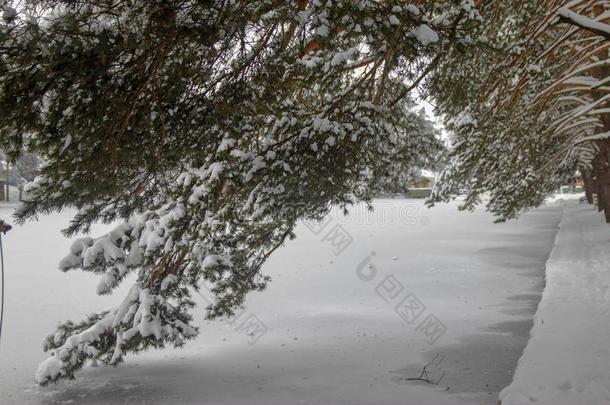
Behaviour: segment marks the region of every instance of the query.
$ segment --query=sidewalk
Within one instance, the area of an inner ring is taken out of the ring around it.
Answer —
[[[610,227],[592,206],[569,200],[564,207],[564,213],[552,252],[547,263],[545,289],[535,317],[530,339],[518,364],[512,383],[500,393],[501,405],[531,404],[576,405],[593,405],[610,404]]]

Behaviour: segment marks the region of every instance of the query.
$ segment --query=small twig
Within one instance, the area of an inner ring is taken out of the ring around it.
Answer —
[[[424,366],[419,376],[417,377],[406,378],[407,381],[420,381],[435,385],[438,385],[444,377],[446,373],[443,371],[439,379],[436,381],[431,380],[431,377],[429,377],[428,372],[429,372],[428,368],[432,366],[437,367],[441,364],[444,359],[444,355],[436,354],[434,358]]]

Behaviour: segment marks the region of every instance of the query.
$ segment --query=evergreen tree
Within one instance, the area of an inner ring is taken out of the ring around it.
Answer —
[[[538,206],[562,179],[569,178],[579,169],[585,173],[585,181],[591,193],[594,187],[610,223],[610,120],[607,83],[608,67],[609,5],[602,1],[570,2],[567,9],[565,0],[535,1],[512,0],[500,2],[481,2],[479,9],[486,23],[480,25],[472,32],[480,46],[456,50],[440,63],[429,90],[445,117],[445,124],[453,137],[453,146],[445,169],[431,199],[431,204],[449,199],[464,192],[468,193],[462,208],[470,209],[479,204],[481,193],[490,193],[487,208],[502,220],[516,217],[523,209]]]
[[[83,322],[63,322],[44,342],[52,356],[41,364],[36,377],[40,385],[70,377],[90,359],[118,365],[126,353],[181,344],[198,334],[191,315],[194,305],[191,294],[203,280],[211,284],[215,300],[207,309],[208,318],[231,315],[250,290],[263,290],[270,279],[260,272],[262,264],[293,232],[297,219],[321,219],[333,205],[345,207],[357,200],[369,201],[379,174],[388,172],[388,153],[404,135],[417,131],[422,120],[406,109],[411,90],[423,84],[442,56],[458,45],[463,49],[471,45],[469,34],[482,20],[472,0],[418,1],[333,0],[252,1],[70,0],[28,0],[13,8],[5,1],[0,29],[0,146],[15,159],[24,148],[45,160],[40,175],[27,190],[29,197],[17,214],[20,221],[70,206],[78,211],[65,231],[66,236],[88,231],[93,222],[118,223],[108,235],[79,238],[59,266],[64,270],[80,269],[101,275],[97,293],[110,294],[128,274],[136,274],[136,281],[119,307],[88,316]],[[403,144],[413,156],[427,155],[427,146]]]

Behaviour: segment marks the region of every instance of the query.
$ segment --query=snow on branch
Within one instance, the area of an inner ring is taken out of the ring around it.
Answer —
[[[188,324],[191,317],[184,312],[184,308],[170,304],[165,297],[153,293],[134,284],[121,304],[115,309],[88,316],[86,320],[78,324],[69,321],[59,325],[57,331],[47,336],[43,345],[43,350],[52,352],[50,356],[38,366],[35,379],[38,384],[45,385],[63,378],[73,378],[75,371],[83,367],[84,363],[89,360],[98,360],[111,365],[115,365],[121,362],[127,351],[139,352],[149,347],[164,347],[168,342],[177,347],[197,335],[198,330]]]
[[[610,139],[610,132],[605,132],[599,133],[585,137],[579,140],[578,143],[593,141],[598,141]]]
[[[577,26],[585,30],[589,31],[606,39],[610,39],[610,25],[588,18],[572,11],[566,7],[563,7],[558,10],[559,20],[560,23],[565,23]]]

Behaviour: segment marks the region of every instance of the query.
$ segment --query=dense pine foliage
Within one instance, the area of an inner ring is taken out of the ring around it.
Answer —
[[[604,1],[574,1],[568,2],[559,0],[533,1],[514,0],[499,2],[480,2],[479,9],[487,22],[478,26],[475,35],[488,41],[485,46],[445,55],[435,74],[430,90],[445,116],[445,125],[453,136],[453,148],[431,202],[445,201],[463,192],[467,195],[463,208],[472,208],[479,203],[481,194],[489,193],[487,207],[502,220],[515,217],[525,208],[539,206],[549,192],[578,171],[582,173],[591,203],[595,194],[610,223],[610,121],[608,52],[610,32],[610,6]]]

